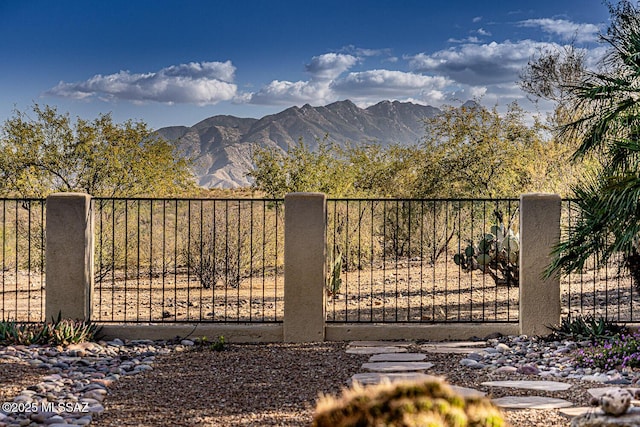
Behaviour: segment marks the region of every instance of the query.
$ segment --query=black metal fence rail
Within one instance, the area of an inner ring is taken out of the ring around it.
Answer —
[[[592,315],[596,317],[603,317],[618,322],[640,322],[640,313],[634,308],[640,301],[640,294],[634,290],[632,279],[624,265],[624,257],[620,254],[610,259],[602,268],[597,268],[596,258],[592,257],[587,263],[584,270],[579,273],[561,276],[561,298],[564,316]],[[578,221],[580,213],[575,202],[571,200],[563,200],[562,208],[561,232],[564,237],[569,229]]]
[[[98,322],[281,322],[283,318],[283,301],[284,205],[282,200],[250,199],[135,199],[93,198],[95,238],[95,280],[93,319]]]
[[[45,217],[45,199],[8,199],[2,198],[0,202],[0,242],[1,248],[0,319],[5,321],[36,322],[44,321],[45,288],[45,235],[44,231]]]
[[[468,271],[454,262],[454,255],[464,252],[471,241],[475,244],[497,224],[499,215],[505,227],[510,227],[514,233],[518,232],[519,199],[440,199],[436,200],[360,199],[329,199],[327,207],[327,225],[329,264],[327,283],[328,300],[327,321],[336,323],[357,322],[393,323],[400,322],[434,323],[443,322],[518,322],[518,283],[499,283],[489,274],[477,269]]]

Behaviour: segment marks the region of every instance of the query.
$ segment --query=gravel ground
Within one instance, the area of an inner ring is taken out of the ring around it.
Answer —
[[[41,377],[45,375],[42,371],[37,370],[26,363],[12,361],[5,359],[0,359],[0,402],[10,402],[20,391],[29,386],[38,383]]]
[[[305,344],[228,345],[226,351],[192,350],[159,357],[152,371],[122,379],[115,384],[105,402],[106,412],[91,425],[104,426],[295,426],[308,425],[311,421],[316,400],[320,392],[338,394],[353,373],[362,372],[361,364],[368,361],[369,355],[345,354],[346,343],[327,343]],[[482,381],[512,379],[538,380],[540,377],[515,374],[492,374],[485,370],[474,370],[460,366],[459,361],[464,355],[427,354],[427,360],[436,364],[428,373],[444,376],[453,384],[480,389],[493,397],[529,395],[532,391],[479,386]],[[570,421],[555,410],[520,410],[504,412],[513,427],[546,426],[568,426]],[[588,403],[587,388],[601,386],[593,383],[562,379],[575,385],[565,392],[544,393],[535,391],[536,395],[567,399],[581,406]]]
[[[303,344],[228,345],[226,351],[195,350],[163,356],[157,359],[152,372],[124,378],[117,382],[105,402],[106,412],[93,424],[100,426],[253,426],[304,425],[311,421],[314,405],[319,392],[337,393],[350,376],[358,370],[367,357],[345,353],[346,343],[316,343]]]

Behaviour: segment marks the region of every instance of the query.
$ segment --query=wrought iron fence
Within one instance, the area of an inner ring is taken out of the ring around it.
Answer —
[[[1,264],[2,269],[0,287],[0,319],[5,321],[36,322],[44,321],[45,287],[45,235],[44,231],[45,217],[45,200],[39,199],[0,199],[0,224]]]
[[[504,284],[498,276],[492,277],[492,270],[467,269],[453,261],[456,254],[464,253],[470,243],[476,244],[501,218],[504,226],[517,234],[519,201],[515,199],[458,199],[414,200],[328,199],[327,222],[329,265],[327,284],[328,299],[327,322],[370,322],[383,323],[406,322],[430,323],[441,322],[518,322],[518,285],[507,279]]]
[[[284,249],[283,202],[279,200],[236,199],[117,199],[93,198],[95,220],[95,281],[93,319],[98,322],[281,322],[283,317],[283,257]]]
[[[563,316],[591,315],[598,317],[603,317],[618,322],[640,322],[640,313],[633,307],[640,302],[640,294],[634,290],[631,276],[624,266],[624,257],[619,253],[600,268],[596,268],[597,264],[595,256],[590,259],[582,272],[563,276],[561,280],[561,296]],[[576,222],[579,218],[580,213],[575,202],[571,200],[563,200],[562,206],[561,232],[564,237],[568,231]]]
[[[118,199],[94,198],[92,203],[95,215],[95,278],[93,320],[100,322],[282,322],[284,307],[284,205],[282,200],[232,199]],[[481,270],[467,271],[455,263],[453,257],[490,230],[497,220],[494,211],[503,213],[503,222],[518,232],[518,199],[379,200],[363,199],[329,199],[327,205],[328,291],[327,322],[425,323],[444,322],[518,322],[518,284],[498,282]],[[44,322],[45,286],[45,199],[0,199],[0,232],[1,246],[0,319],[27,322]],[[594,259],[582,273],[561,277],[562,315],[569,316],[592,314],[620,322],[640,322],[636,306],[640,298],[634,287],[620,255],[598,270]],[[574,201],[562,201],[562,234],[578,219]]]

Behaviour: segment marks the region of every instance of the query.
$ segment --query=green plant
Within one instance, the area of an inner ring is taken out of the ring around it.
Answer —
[[[204,336],[195,340],[196,346],[201,349],[207,349],[213,351],[223,351],[225,348],[225,338],[221,334],[216,341],[210,342],[208,338]]]
[[[113,197],[153,195],[157,197],[177,194],[194,188],[190,161],[180,154],[177,147],[156,135],[144,122],[130,120],[123,123],[115,123],[110,113],[100,115],[92,120],[74,119],[67,113],[61,113],[54,107],[34,104],[27,112],[16,110],[13,115],[0,126],[0,191],[5,195],[18,195],[22,197],[41,197],[54,192],[83,191],[94,196]]]
[[[60,312],[57,320],[52,319],[52,323],[44,324],[44,335],[48,343],[58,345],[67,345],[90,341],[94,340],[101,328],[91,322],[69,319],[62,319]]]
[[[578,351],[575,357],[578,366],[593,368],[593,367],[607,370],[625,368],[640,368],[640,333],[636,333],[631,335],[623,334],[618,335],[606,341]]]
[[[378,426],[415,426],[498,427],[506,425],[501,413],[488,399],[477,397],[463,397],[457,394],[442,380],[436,378],[425,381],[385,383],[363,387],[356,383],[351,389],[344,390],[340,398],[325,395],[321,396],[317,404],[312,426],[317,427]]]
[[[220,335],[216,341],[210,344],[209,348],[214,351],[223,351],[225,348],[225,340],[224,336]]]
[[[509,226],[505,227],[502,213],[495,210],[494,214],[497,218],[498,224],[492,226],[489,233],[484,234],[475,245],[471,240],[465,250],[453,256],[453,261],[465,271],[470,272],[474,270],[479,270],[490,275],[497,285],[505,284],[519,286],[519,235],[511,229],[512,216]]]
[[[57,319],[52,318],[51,323],[19,323],[12,321],[4,321],[0,322],[0,343],[4,344],[21,345],[41,344],[64,345],[94,340],[101,328],[92,323],[78,320],[62,319],[60,313]]]
[[[640,292],[640,171],[640,122],[638,96],[638,76],[640,72],[640,9],[634,1],[620,0],[614,4],[609,2],[610,23],[605,34],[600,38],[609,46],[601,62],[595,69],[585,71],[578,82],[566,86],[568,90],[567,101],[563,109],[572,113],[561,128],[560,140],[577,141],[578,147],[573,155],[574,160],[595,159],[597,164],[574,188],[575,207],[579,215],[559,244],[554,248],[552,261],[545,274],[549,277],[560,272],[566,274],[582,271],[589,260],[595,260],[595,268],[605,265],[614,256],[623,255],[625,266],[630,272],[637,291]]]
[[[590,340],[594,343],[603,341],[628,332],[626,325],[620,325],[610,320],[601,317],[596,318],[592,315],[583,316],[567,317],[562,319],[560,325],[551,326],[547,326],[552,332],[547,338],[553,340],[570,339],[578,341]]]
[[[330,261],[330,270],[326,285],[327,292],[329,296],[333,296],[339,293],[342,283],[341,272],[342,274],[342,253],[339,252],[334,259]]]
[[[43,324],[33,323],[19,323],[11,321],[0,322],[0,343],[3,343],[13,345],[24,345],[39,344],[47,341],[47,330],[45,329]]]

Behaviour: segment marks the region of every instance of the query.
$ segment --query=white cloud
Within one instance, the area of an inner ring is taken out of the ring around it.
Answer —
[[[569,41],[574,39],[578,42],[592,42],[597,40],[600,29],[597,25],[591,24],[580,24],[562,19],[557,19],[543,18],[541,19],[531,19],[519,22],[519,25],[523,27],[534,27],[539,28],[548,33],[559,36],[562,40]]]
[[[310,103],[314,105],[321,105],[341,99],[350,99],[361,104],[370,104],[386,99],[398,99],[412,97],[433,102],[441,102],[445,97],[445,88],[451,81],[443,77],[426,76],[417,73],[380,69],[349,73],[341,77],[336,75],[337,70],[346,68],[350,61],[334,61],[334,56],[323,55],[322,57],[314,57],[313,76],[321,76],[325,78],[314,78],[308,81],[299,81],[293,82],[275,80],[251,95],[249,102],[254,104],[269,105],[285,105]],[[337,63],[344,65],[342,67],[332,66]],[[332,75],[336,78],[329,79]]]
[[[319,79],[334,79],[357,63],[358,59],[351,55],[328,53],[318,56],[314,56],[309,64],[306,65],[306,71],[312,75],[312,78]]]
[[[313,57],[310,63],[306,65],[305,69],[311,76],[310,81],[295,81],[297,82],[275,80],[263,87],[258,91],[245,98],[250,103],[264,105],[285,105],[311,103],[315,105],[334,101],[335,97],[330,88],[331,82],[358,62],[358,58],[348,54],[329,53]]]
[[[483,19],[482,16],[476,16],[478,17],[474,17],[472,20],[472,22],[476,23],[481,21]]]
[[[385,48],[387,49],[379,49],[359,48],[353,45],[348,45],[343,47],[340,51],[346,53],[359,57],[387,56],[391,56],[391,49]]]
[[[333,82],[331,88],[339,94],[350,95],[354,95],[372,93],[376,93],[377,95],[393,93],[397,96],[408,96],[424,90],[441,89],[451,82],[443,77],[438,77],[426,76],[419,74],[388,70],[371,70],[367,71],[350,73],[346,76]]]
[[[225,62],[195,62],[170,66],[155,72],[133,74],[128,71],[107,75],[96,75],[86,81],[71,83],[61,82],[44,94],[77,99],[84,99],[94,97],[109,100],[127,100],[135,102],[188,103],[200,105],[208,105],[234,99],[237,95],[237,86],[233,83],[235,68],[229,60]]]
[[[253,104],[266,105],[301,105],[307,103],[311,103],[318,105],[334,101],[332,94],[329,88],[330,81],[301,81],[293,82],[275,80],[262,88],[257,92],[252,94],[248,102]]]
[[[472,36],[462,39],[449,38],[447,42],[454,43],[480,43],[481,41],[478,37]]]
[[[480,29],[476,30],[477,33],[482,36],[491,36],[491,33],[488,31],[482,28],[478,28]]]
[[[446,87],[453,82],[443,77],[437,76],[427,76],[419,74],[392,70],[371,70],[360,72],[353,72],[333,82],[331,88],[339,99],[349,98],[360,103],[374,103],[384,99],[405,100],[409,98],[417,98],[428,104],[440,104],[446,99]]]
[[[410,66],[413,71],[435,74],[444,76],[459,83],[474,86],[483,86],[501,83],[512,83],[517,81],[520,72],[530,58],[542,49],[558,45],[528,40],[523,40],[516,42],[507,41],[500,43],[493,42],[488,44],[466,44],[435,52],[431,54],[421,53],[410,58]]]

